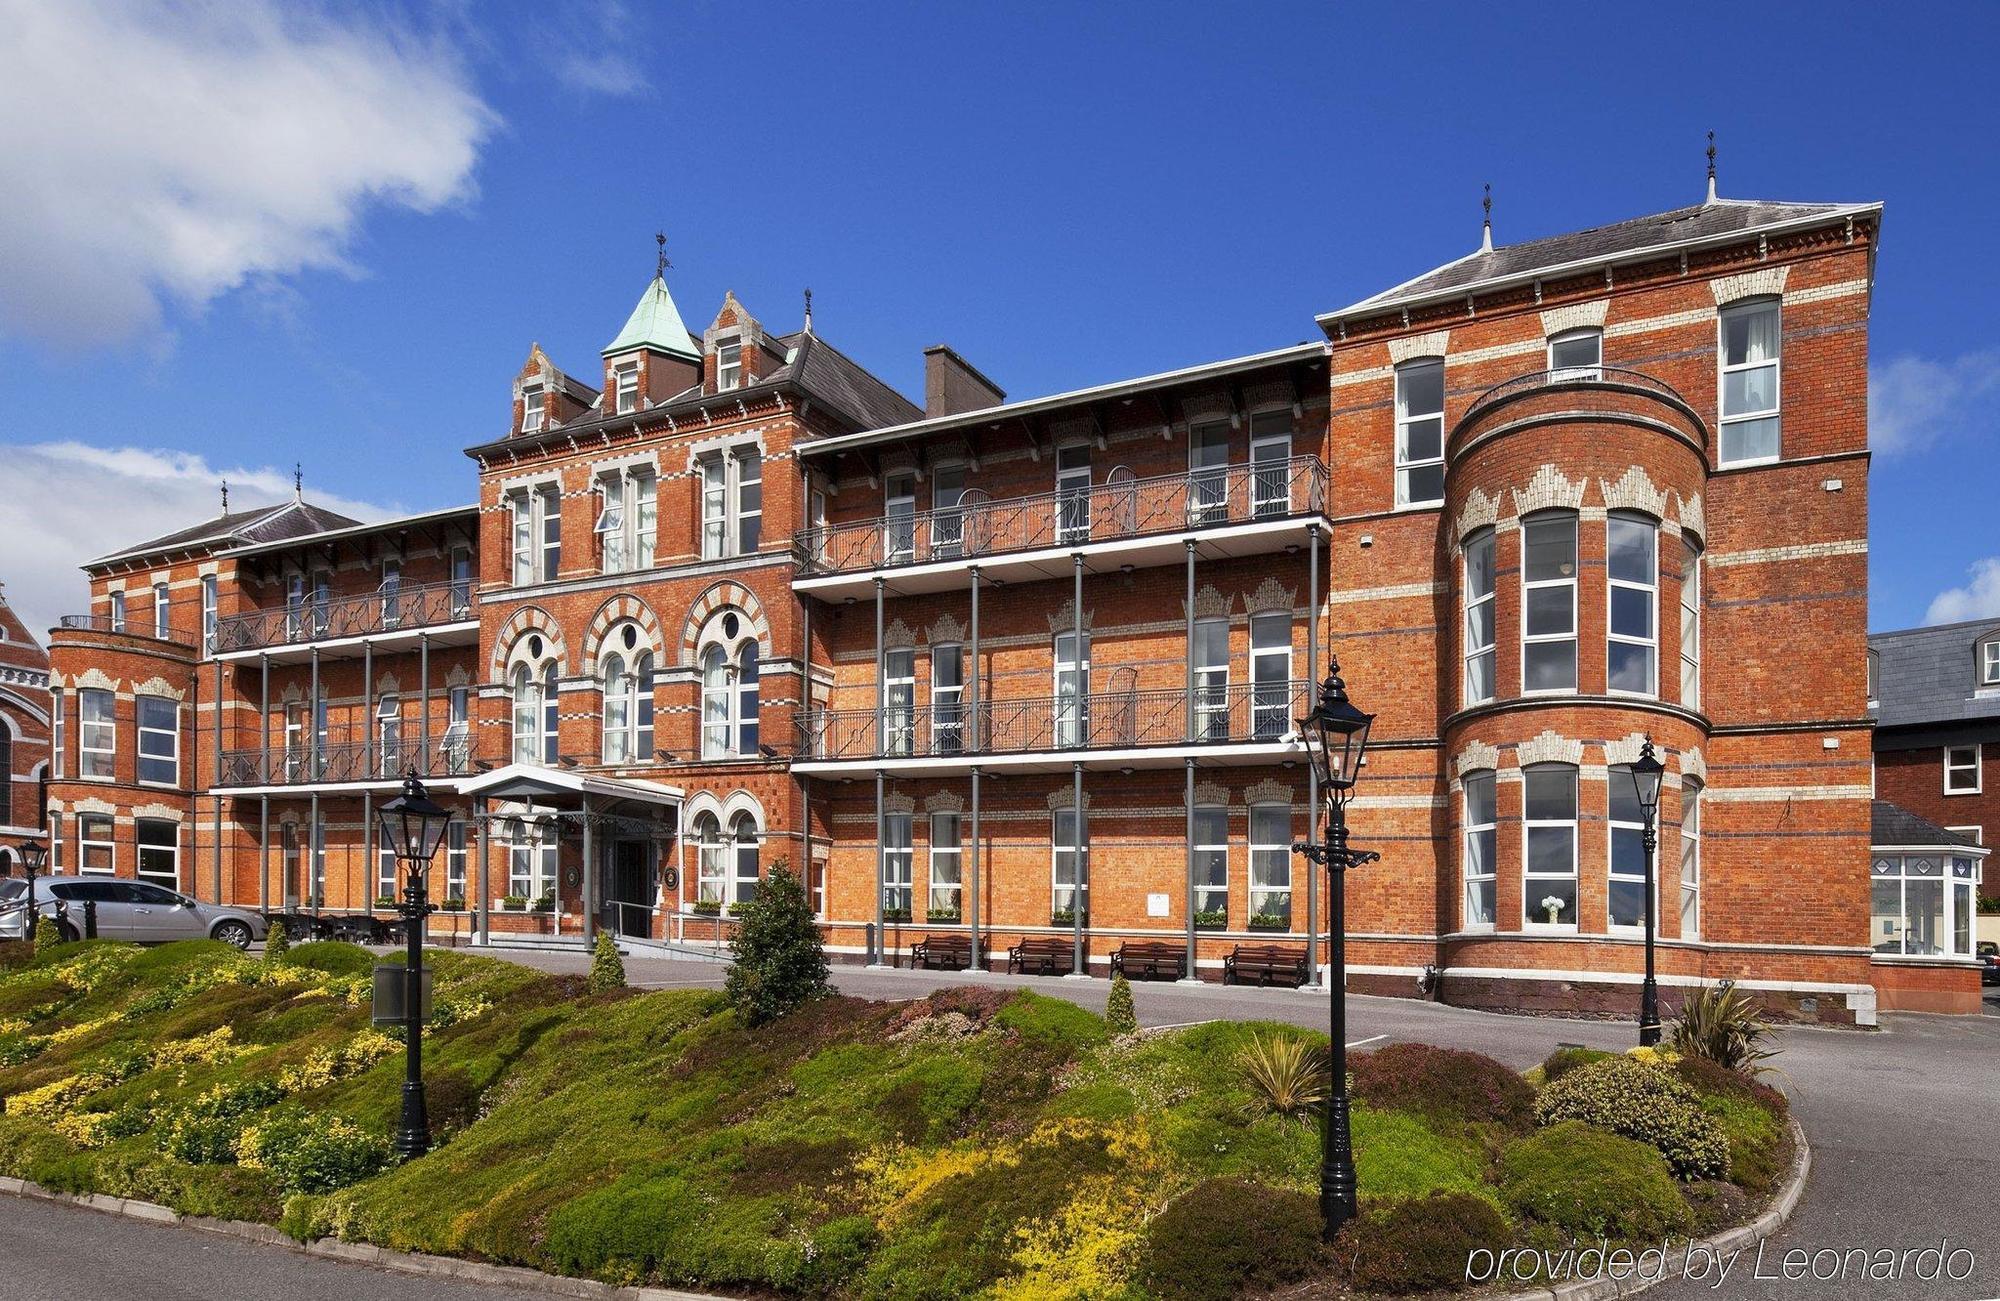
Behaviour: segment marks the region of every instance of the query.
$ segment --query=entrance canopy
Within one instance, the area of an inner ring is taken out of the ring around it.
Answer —
[[[635,778],[617,778],[526,764],[514,763],[459,782],[459,790],[463,795],[500,800],[564,801],[588,796],[594,801],[628,801],[671,808],[677,812],[686,794],[681,788]]]

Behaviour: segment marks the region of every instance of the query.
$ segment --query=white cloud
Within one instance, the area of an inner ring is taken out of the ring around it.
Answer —
[[[7,255],[0,257],[0,330],[76,347],[126,338],[155,326],[169,305],[195,308],[255,277],[347,267],[346,251],[367,208],[383,204],[427,213],[468,196],[479,146],[496,121],[447,44],[386,20],[375,5],[322,13],[266,0],[0,0],[0,173],[9,178],[0,220]]]
[[[87,561],[220,515],[220,481],[228,479],[233,511],[280,502],[293,496],[291,473],[272,467],[219,469],[193,454],[161,449],[92,446],[75,441],[0,447],[0,477],[34,490],[0,493],[0,575],[9,602],[38,637],[62,615],[88,609],[88,587],[78,567]],[[380,505],[313,492],[308,484],[307,500],[353,518],[372,521],[398,512]]]
[[[551,68],[556,78],[569,88],[587,94],[621,97],[638,94],[647,87],[634,52],[633,31],[635,24],[625,5],[614,0],[587,0],[583,5],[573,5],[546,25],[543,36],[552,55]]]
[[[2000,349],[1990,349],[1940,361],[1907,354],[1870,367],[1869,388],[1870,443],[1874,450],[1889,455],[1918,452],[1972,428],[1986,433],[2000,416]]]
[[[1938,594],[1929,605],[1923,622],[1928,625],[1941,624],[1987,618],[2000,618],[2000,555],[1979,560],[1968,567],[1969,580],[1965,585],[1946,589]]]

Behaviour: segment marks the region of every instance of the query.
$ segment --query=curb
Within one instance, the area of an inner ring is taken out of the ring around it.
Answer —
[[[1792,1165],[1786,1181],[1769,1207],[1753,1221],[1700,1241],[1714,1251],[1731,1252],[1760,1243],[1784,1225],[1793,1214],[1802,1195],[1811,1167],[1811,1152],[1804,1131],[1795,1118],[1786,1121],[1795,1145]],[[1612,1298],[1633,1295],[1676,1277],[1670,1270],[1657,1279],[1643,1281],[1605,1277],[1486,1297],[1481,1301],[1608,1301]]]
[[[399,1273],[532,1291],[541,1294],[605,1301],[735,1301],[715,1295],[668,1288],[616,1286],[588,1279],[554,1275],[527,1268],[393,1250],[370,1244],[322,1238],[302,1243],[263,1223],[184,1215],[160,1204],[98,1194],[71,1194],[54,1191],[17,1177],[0,1176],[0,1193],[75,1206],[107,1214],[210,1233],[346,1263]]]

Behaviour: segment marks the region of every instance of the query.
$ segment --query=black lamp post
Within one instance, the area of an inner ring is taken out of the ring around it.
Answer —
[[[424,1155],[428,1149],[428,1124],[421,1071],[422,991],[422,950],[424,919],[432,909],[427,898],[427,871],[450,821],[450,812],[429,799],[413,767],[404,781],[402,793],[383,804],[378,813],[382,843],[391,846],[397,858],[406,865],[405,889],[397,912],[406,920],[407,952],[405,988],[406,1071],[399,1128],[393,1145],[405,1161]]]
[[[1665,766],[1657,759],[1651,740],[1643,742],[1640,758],[1631,765],[1631,774],[1643,817],[1643,843],[1645,864],[1644,899],[1645,936],[1645,964],[1639,1030],[1640,1043],[1644,1046],[1657,1045],[1661,1035],[1655,968],[1656,900],[1655,867],[1657,841],[1656,817]]]
[[[46,845],[33,837],[19,845],[27,887],[23,897],[24,905],[21,939],[32,944],[38,913],[35,901],[35,879],[45,865],[49,851]]]
[[[1323,1136],[1320,1197],[1324,1239],[1331,1243],[1343,1224],[1355,1216],[1357,1184],[1350,1125],[1350,1105],[1346,1087],[1345,1020],[1344,879],[1345,870],[1380,857],[1372,852],[1350,849],[1344,811],[1362,764],[1373,716],[1359,710],[1348,699],[1336,658],[1330,657],[1327,675],[1320,687],[1315,708],[1297,724],[1328,804],[1326,840],[1322,843],[1300,842],[1292,850],[1325,868],[1330,894],[1328,917],[1330,944],[1329,960],[1331,1077]]]

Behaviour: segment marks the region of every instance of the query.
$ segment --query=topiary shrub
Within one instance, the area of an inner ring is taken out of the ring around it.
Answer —
[[[1509,1206],[1525,1217],[1575,1235],[1651,1241],[1686,1228],[1693,1216],[1660,1153],[1650,1146],[1573,1120],[1563,1121],[1509,1145],[1500,1156],[1500,1189]]]
[[[1261,1290],[1303,1279],[1321,1268],[1326,1257],[1320,1240],[1321,1218],[1314,1198],[1295,1191],[1275,1188],[1239,1178],[1217,1178],[1200,1183],[1176,1199],[1147,1225],[1135,1272],[1138,1281],[1163,1301],[1227,1301],[1253,1289]]]
[[[34,929],[33,945],[36,952],[41,953],[51,951],[63,942],[61,928],[53,918],[44,915],[37,922]]]
[[[1545,1126],[1574,1119],[1654,1146],[1681,1179],[1724,1178],[1729,1172],[1729,1147],[1722,1124],[1706,1113],[1690,1087],[1668,1068],[1650,1065],[1625,1057],[1616,1057],[1578,1067],[1544,1088],[1535,1106],[1536,1120]]]
[[[1470,1254],[1481,1249],[1497,1252],[1512,1240],[1507,1220],[1486,1200],[1466,1193],[1441,1193],[1367,1208],[1362,1215],[1344,1227],[1334,1247],[1335,1256],[1355,1287],[1376,1293],[1411,1293],[1464,1287]]]
[[[1554,1081],[1575,1068],[1617,1055],[1606,1051],[1580,1047],[1560,1047],[1553,1052],[1541,1063],[1543,1085]]]
[[[357,945],[341,941],[314,941],[290,947],[286,960],[291,965],[338,976],[364,976],[370,974],[377,959],[373,953]]]
[[[738,909],[739,927],[731,943],[733,961],[726,978],[725,992],[746,1026],[758,1026],[781,1017],[808,1002],[831,994],[830,971],[812,909],[800,882],[782,858],[774,863],[753,901]]]
[[[276,965],[284,963],[291,947],[284,923],[275,921],[269,928],[263,955],[263,959],[267,964]]]
[[[1535,1092],[1523,1077],[1495,1059],[1474,1053],[1419,1044],[1394,1044],[1377,1051],[1350,1056],[1354,1096],[1375,1106],[1410,1111],[1436,1119],[1495,1123],[1510,1131],[1524,1133],[1533,1128]]]
[[[626,987],[626,975],[622,959],[610,932],[600,930],[596,941],[591,969],[589,975],[589,989],[593,994]]]
[[[1131,987],[1123,972],[1113,974],[1105,1012],[1107,1030],[1116,1037],[1136,1033],[1138,1024]]]

